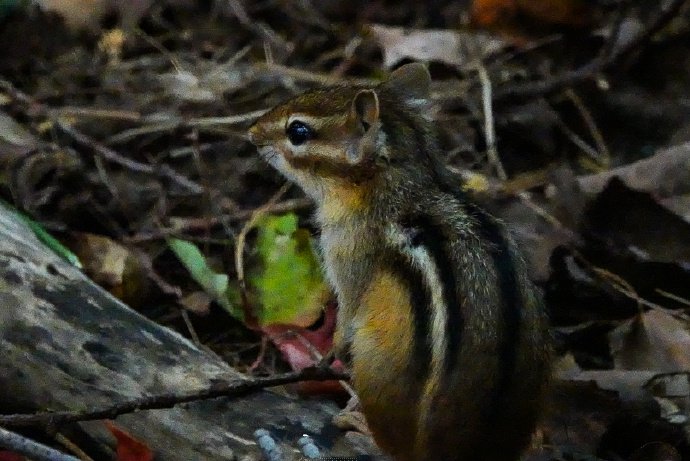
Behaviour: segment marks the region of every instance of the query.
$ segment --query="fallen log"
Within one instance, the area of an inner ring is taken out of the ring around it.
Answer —
[[[0,204],[0,374],[0,413],[71,410],[85,411],[151,395],[192,392],[222,382],[245,379],[217,356],[132,310],[88,279],[76,268],[60,258],[42,244],[16,213]],[[115,423],[149,446],[159,459],[175,461],[206,460],[258,459],[259,451],[253,439],[254,430],[262,427],[275,435],[292,459],[300,459],[293,448],[301,434],[309,434],[326,453],[352,456],[369,448],[355,448],[362,438],[346,436],[330,422],[339,409],[331,402],[299,399],[265,390],[235,399],[224,397],[178,405],[172,408],[137,412],[119,416]],[[80,430],[97,438],[110,437],[101,421],[79,422]]]

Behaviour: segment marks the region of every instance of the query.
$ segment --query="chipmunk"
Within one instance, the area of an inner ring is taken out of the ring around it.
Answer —
[[[259,118],[249,130],[249,137],[267,162],[300,186],[315,202],[325,272],[336,292],[339,306],[335,344],[338,357],[349,352],[353,383],[375,441],[397,461],[515,461],[530,441],[548,379],[550,350],[547,320],[539,295],[529,280],[524,263],[502,223],[468,200],[440,161],[440,149],[432,121],[426,116],[430,95],[431,76],[421,63],[400,66],[385,83],[372,87],[346,85],[314,90],[292,98]]]

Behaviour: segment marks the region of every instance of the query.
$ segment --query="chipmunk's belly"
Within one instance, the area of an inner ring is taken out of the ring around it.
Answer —
[[[360,399],[368,424],[378,444],[398,459],[405,460],[411,454],[417,430],[417,398],[421,390],[420,377],[413,373],[414,364],[408,363],[413,345],[413,331],[410,295],[403,282],[389,271],[375,271],[361,299],[360,315],[355,320],[358,325],[352,345],[352,360],[353,382]]]

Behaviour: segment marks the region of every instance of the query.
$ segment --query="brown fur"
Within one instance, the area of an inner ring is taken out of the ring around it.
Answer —
[[[526,275],[526,268],[503,225],[467,200],[439,161],[440,152],[432,124],[425,116],[430,82],[428,72],[419,65],[408,65],[395,72],[389,81],[375,88],[347,86],[312,91],[291,100],[267,113],[250,129],[250,137],[267,161],[303,188],[315,200],[325,270],[338,295],[339,308],[336,344],[337,351],[349,349],[352,359],[353,382],[376,441],[399,461],[515,461],[528,442],[541,410],[541,402],[548,379],[550,352],[547,323],[540,297]],[[313,129],[313,139],[295,147],[285,134],[292,120],[303,122]]]

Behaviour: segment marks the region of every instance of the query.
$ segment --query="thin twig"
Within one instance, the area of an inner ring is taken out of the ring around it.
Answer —
[[[132,160],[124,157],[113,150],[101,144],[92,138],[80,132],[71,126],[56,119],[55,124],[58,129],[68,135],[76,142],[84,147],[87,147],[95,153],[109,162],[117,164],[132,171],[153,175],[169,180],[177,184],[193,194],[199,194],[205,190],[197,183],[179,174],[167,165],[161,165],[157,167]]]
[[[496,145],[495,126],[493,115],[492,102],[492,87],[490,79],[484,66],[480,63],[477,68],[482,90],[482,101],[484,120],[486,148],[489,162],[494,168],[499,178],[504,182],[508,177],[499,157]]]
[[[598,128],[593,116],[580,97],[572,88],[565,89],[565,94],[571,101],[578,111],[580,116],[590,132],[591,137],[597,145],[598,155],[595,159],[602,167],[607,167],[610,162],[610,152],[603,137],[602,131]]]
[[[146,396],[117,403],[106,407],[82,411],[64,411],[29,414],[20,414],[0,415],[0,425],[16,427],[24,426],[41,427],[60,425],[68,423],[106,419],[113,419],[120,415],[131,413],[136,411],[172,408],[179,404],[224,397],[232,398],[246,395],[265,388],[305,381],[322,381],[348,379],[347,374],[322,367],[312,367],[297,371],[266,377],[240,379],[233,381],[213,384],[208,387],[185,393],[170,393]]]
[[[272,206],[276,204],[285,193],[290,188],[291,184],[286,182],[269,200],[267,203],[253,211],[250,219],[246,222],[238,236],[235,248],[235,267],[239,286],[246,318],[254,318],[250,315],[249,308],[248,299],[244,274],[244,264],[243,259],[246,237],[249,232],[254,228],[259,220],[268,213]]]
[[[611,29],[611,34],[599,53],[600,58],[605,61],[612,56],[618,43],[619,38],[622,27],[628,12],[631,10],[632,2],[628,2],[619,8]]]
[[[184,125],[194,127],[222,126],[227,125],[232,125],[254,120],[267,112],[267,108],[259,110],[231,116],[199,118],[186,121]]]
[[[535,203],[528,191],[519,191],[516,195],[525,206],[530,209],[552,226],[560,231],[564,232],[567,236],[573,240],[577,240],[577,233],[566,226],[557,218],[542,207]]]
[[[149,35],[140,28],[136,28],[135,33],[146,42],[160,52],[170,63],[178,73],[182,71],[183,67],[181,63],[177,57],[163,46],[160,42],[153,37]]]
[[[307,349],[310,354],[312,359],[319,363],[324,364],[324,357],[312,343],[308,339],[298,332],[291,330],[287,332],[293,334],[296,339]],[[348,394],[352,398],[356,398],[357,395],[353,387],[345,380],[339,380],[339,383]],[[327,364],[322,365],[327,367]]]
[[[172,297],[178,300],[182,297],[182,291],[180,287],[168,283],[156,270],[151,259],[151,255],[136,247],[132,247],[127,250],[132,252],[137,259],[139,265],[144,273],[143,275],[153,282],[158,289],[164,294]]]
[[[633,286],[619,275],[601,267],[595,265],[588,260],[580,253],[574,250],[571,250],[574,258],[582,267],[599,280],[610,286],[616,291],[628,298],[638,303],[638,307],[644,306],[645,307],[662,311],[682,320],[687,321],[689,316],[681,312],[664,307],[639,296]]]
[[[315,83],[326,86],[346,82],[352,84],[367,86],[372,86],[378,84],[378,80],[359,78],[350,78],[344,79],[336,75],[311,72],[306,70],[293,68],[278,64],[266,62],[257,65],[258,71],[265,71],[274,72],[298,80]]]
[[[172,181],[191,193],[196,194],[203,192],[201,186],[193,181],[177,173],[167,165],[156,167],[138,162],[124,157],[62,121],[54,115],[54,110],[43,104],[36,101],[26,94],[16,88],[8,81],[0,78],[0,90],[4,91],[16,102],[28,106],[27,112],[34,116],[44,116],[53,122],[54,126],[69,136],[79,144],[90,149],[105,160],[119,165],[129,170],[156,176]]]
[[[82,449],[69,439],[61,433],[57,433],[55,436],[55,440],[62,445],[76,456],[82,461],[95,461],[91,457],[86,454]]]
[[[491,88],[491,82],[484,66],[480,64],[477,66],[482,89],[482,96],[485,132],[485,142],[487,146],[487,154],[490,162],[494,167],[499,178],[504,184],[508,177],[499,157],[495,141],[495,123],[493,118]],[[525,191],[521,191],[516,194],[523,203],[556,228],[574,236],[574,233],[565,226],[555,217],[544,209],[533,202],[529,193]]]
[[[598,165],[603,166],[603,165],[600,153],[593,147],[591,146],[569,127],[567,125],[559,115],[556,121],[559,127],[570,141],[587,155],[593,159]]]
[[[230,126],[243,123],[254,120],[265,113],[267,109],[262,109],[241,114],[221,117],[209,117],[186,120],[173,117],[167,120],[162,120],[158,117],[144,118],[141,120],[145,123],[150,122],[140,127],[124,130],[106,139],[108,144],[118,144],[126,142],[139,136],[162,132],[171,132],[175,130],[191,127],[195,127],[205,129],[212,127]]]
[[[660,295],[667,298],[690,307],[690,300],[687,299],[666,291],[658,288],[654,290]]]
[[[202,344],[198,335],[192,323],[187,310],[183,308],[180,309],[181,316],[186,326],[195,345],[200,346]]]
[[[78,107],[66,106],[53,109],[52,110],[53,115],[59,117],[78,117],[85,118],[106,119],[136,122],[140,122],[142,119],[142,114],[138,112],[121,110],[105,109]]]
[[[172,236],[176,236],[182,238],[193,238],[184,234],[205,231],[220,224],[222,219],[229,223],[243,221],[250,219],[255,210],[241,210],[231,214],[225,214],[219,217],[171,217],[167,219],[171,223],[176,223],[170,228],[161,228],[155,231],[122,237],[123,241],[131,243],[139,243],[147,241],[163,239]],[[266,208],[266,214],[279,214],[306,209],[312,206],[313,202],[307,198],[299,198],[295,199],[288,199]],[[227,240],[214,242],[225,244]],[[210,242],[214,243],[213,239],[209,239]]]

